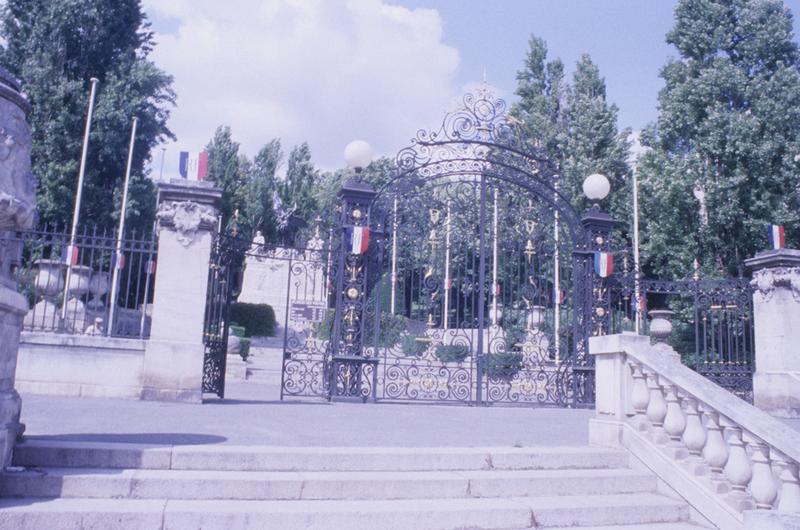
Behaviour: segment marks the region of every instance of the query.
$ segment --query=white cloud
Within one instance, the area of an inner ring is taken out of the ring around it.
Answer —
[[[174,76],[179,101],[169,124],[178,137],[178,144],[168,146],[166,175],[174,169],[178,150],[198,150],[206,144],[218,124],[229,124],[245,152],[251,156],[272,137],[281,137],[287,150],[304,139],[310,143],[316,164],[325,168],[341,167],[343,147],[353,138],[366,138],[378,153],[391,155],[407,144],[418,128],[435,126],[457,91],[454,77],[459,64],[459,51],[443,43],[442,21],[437,11],[428,9],[409,9],[374,0],[145,0],[145,9],[158,27],[175,29],[158,34],[153,59],[163,69]]]

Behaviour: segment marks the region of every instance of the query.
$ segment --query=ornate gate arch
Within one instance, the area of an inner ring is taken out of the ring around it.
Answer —
[[[377,192],[356,179],[344,192],[341,215],[343,252],[334,290],[337,295],[327,392],[334,396],[369,396],[390,400],[415,400],[579,406],[593,401],[593,372],[586,345],[589,334],[607,327],[607,298],[592,271],[593,251],[607,249],[611,220],[599,215],[582,220],[558,189],[558,171],[541,152],[530,149],[502,100],[485,91],[465,95],[462,107],[446,115],[439,131],[419,131],[411,144],[397,154],[398,172]],[[363,255],[353,246],[365,227],[371,231],[369,251]]]

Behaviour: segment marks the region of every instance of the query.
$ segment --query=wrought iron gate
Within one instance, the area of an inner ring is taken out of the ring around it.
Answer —
[[[236,271],[240,266],[244,248],[241,241],[225,235],[218,235],[213,244],[210,260],[204,326],[203,341],[205,346],[202,389],[203,393],[213,393],[224,398],[227,346],[230,320],[229,316],[234,287]]]
[[[293,257],[288,281],[296,285],[287,297],[286,334],[282,396],[318,396],[490,404],[496,403],[577,406],[593,402],[593,369],[587,353],[587,338],[599,326],[604,330],[609,316],[595,305],[609,306],[605,294],[593,300],[596,280],[591,268],[594,247],[604,245],[611,225],[585,226],[557,188],[557,172],[539,152],[531,152],[508,120],[504,102],[485,92],[464,97],[464,107],[446,117],[439,132],[423,132],[397,156],[398,170],[381,190],[374,190],[358,178],[346,184],[340,196],[339,221],[331,230],[322,260],[315,265],[306,258]],[[324,279],[324,294],[315,292],[314,307],[294,308],[307,297],[307,283],[318,287],[317,274]],[[358,249],[363,237],[370,243]],[[307,317],[316,311],[317,323]]]

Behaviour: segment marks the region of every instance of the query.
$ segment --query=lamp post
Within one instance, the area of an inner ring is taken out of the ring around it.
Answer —
[[[375,396],[377,372],[377,358],[364,357],[364,340],[368,277],[366,253],[370,245],[376,243],[370,239],[370,209],[376,193],[371,185],[362,181],[362,171],[372,160],[372,149],[364,140],[355,140],[345,147],[345,160],[355,173],[355,177],[345,182],[338,196],[340,202],[341,244],[337,260],[334,327],[331,344],[331,359],[328,377],[328,399],[353,399],[366,401],[371,396]],[[371,385],[364,381],[371,375]],[[366,370],[367,365],[371,367],[371,374]]]
[[[591,294],[590,315],[586,315],[590,328],[586,330],[592,335],[603,335],[608,333],[610,329],[610,295],[606,280],[613,271],[613,256],[610,251],[610,237],[614,222],[609,214],[601,210],[599,202],[606,198],[610,191],[610,183],[607,177],[597,172],[588,176],[583,183],[583,190],[586,197],[594,203],[584,214],[581,221],[589,239],[587,250],[591,252],[586,273],[590,276]]]

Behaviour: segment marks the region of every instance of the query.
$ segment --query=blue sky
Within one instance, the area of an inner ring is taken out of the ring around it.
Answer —
[[[179,105],[170,124],[179,141],[167,146],[166,174],[177,171],[177,151],[202,149],[218,124],[230,124],[245,153],[251,156],[272,137],[282,137],[286,148],[303,140],[310,143],[316,164],[327,169],[342,166],[342,149],[351,138],[362,138],[370,142],[378,154],[394,155],[420,127],[433,128],[447,107],[452,106],[462,92],[481,80],[485,69],[488,83],[513,102],[516,72],[521,68],[531,33],[547,40],[550,57],[561,57],[570,74],[581,53],[590,53],[606,80],[609,100],[619,106],[619,125],[637,130],[657,118],[657,95],[663,84],[657,73],[674,50],[665,43],[665,34],[673,25],[674,0],[230,0],[222,11],[217,0],[147,0],[143,2],[157,34],[156,63],[175,76]],[[800,13],[800,0],[786,1],[793,13]]]

